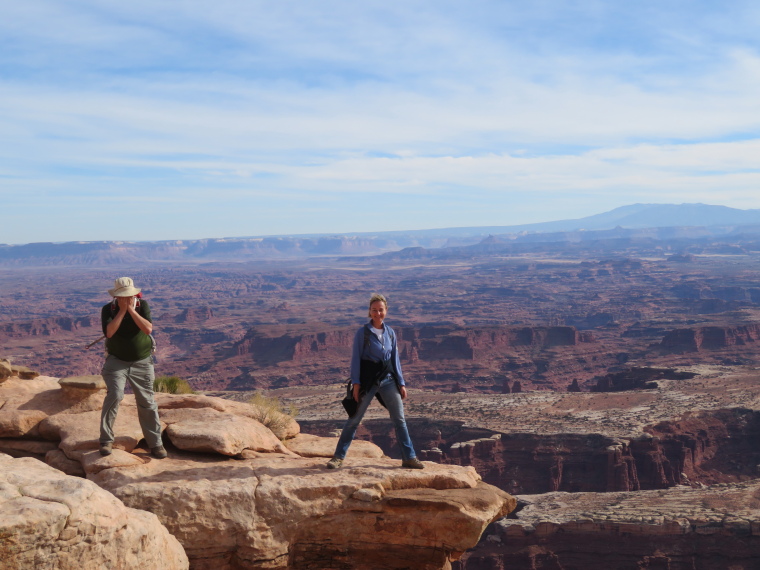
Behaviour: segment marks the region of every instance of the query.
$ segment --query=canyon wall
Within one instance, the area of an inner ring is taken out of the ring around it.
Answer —
[[[463,422],[457,422],[410,418],[407,422],[420,457],[437,463],[475,467],[485,481],[512,494],[535,494],[558,491],[569,492],[606,492],[662,489],[685,483],[704,484],[741,481],[758,475],[757,467],[760,463],[760,450],[755,445],[760,439],[760,412],[739,409],[689,413],[681,418],[646,427],[644,434],[634,439],[623,440],[596,434],[573,434],[539,435],[527,433],[499,433],[465,426]],[[387,420],[366,420],[360,427],[356,437],[369,439],[391,456],[398,454],[393,426]],[[318,421],[301,421],[302,429],[310,433],[326,435],[339,428],[340,422]]]
[[[660,346],[663,350],[676,353],[695,352],[702,350],[715,350],[745,345],[760,340],[760,324],[749,324],[738,326],[714,326],[676,329],[669,332],[662,339]]]

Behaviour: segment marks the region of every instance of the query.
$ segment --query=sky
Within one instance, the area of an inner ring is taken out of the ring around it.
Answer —
[[[321,233],[329,234],[456,227],[511,225],[583,217],[633,203],[709,203],[745,209],[760,207],[760,4],[754,1],[438,0],[319,0],[109,1],[101,0],[2,0],[0,31],[0,243],[119,240],[140,241]]]

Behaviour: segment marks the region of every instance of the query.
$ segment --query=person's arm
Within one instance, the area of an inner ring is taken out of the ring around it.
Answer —
[[[392,337],[392,350],[391,357],[396,375],[399,392],[403,401],[407,396],[407,391],[401,368],[399,353],[397,345],[397,338],[394,330],[393,332]]]
[[[356,332],[353,343],[350,370],[350,377],[353,385],[360,385],[361,381],[360,378],[361,358],[363,349],[364,331],[363,327]]]
[[[120,327],[127,312],[127,306],[119,300],[118,302],[119,310],[112,320],[108,322],[105,328],[105,336],[108,338],[112,338],[115,333],[117,332]]]
[[[355,401],[359,401],[361,383],[360,376],[361,362],[364,340],[364,327],[361,327],[355,335],[352,350],[352,355],[350,369],[350,376],[352,384],[352,394]]]
[[[405,382],[402,371],[397,343],[397,338],[394,330],[392,336],[392,342],[391,357],[399,386],[405,386]]]

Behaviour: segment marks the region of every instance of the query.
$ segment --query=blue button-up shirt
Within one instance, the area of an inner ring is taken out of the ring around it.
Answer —
[[[369,329],[372,323],[367,323],[356,332],[353,345],[350,374],[352,384],[360,384],[360,363],[361,359],[371,360],[375,362],[380,362],[391,359],[392,363],[399,385],[406,385],[402,374],[395,332],[385,323],[382,343],[377,335]],[[364,343],[365,328],[369,333],[369,345],[365,348]]]

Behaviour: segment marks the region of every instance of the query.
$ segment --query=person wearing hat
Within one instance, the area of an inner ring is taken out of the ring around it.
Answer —
[[[107,386],[107,393],[102,407],[100,430],[100,455],[108,455],[112,453],[114,438],[113,427],[127,380],[132,387],[136,401],[139,422],[144,436],[153,456],[160,459],[168,455],[161,442],[161,428],[153,390],[154,370],[152,361],[153,341],[151,335],[153,328],[148,303],[140,298],[141,289],[135,287],[132,278],[122,277],[115,280],[114,288],[107,290],[114,300],[101,308],[101,320],[103,333],[106,338],[107,357],[101,373]]]

